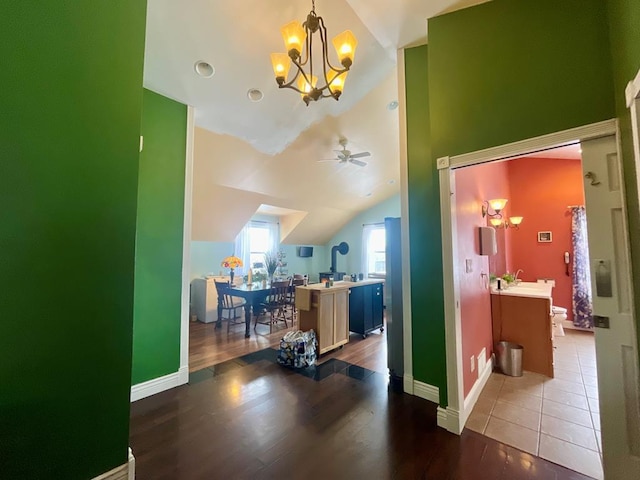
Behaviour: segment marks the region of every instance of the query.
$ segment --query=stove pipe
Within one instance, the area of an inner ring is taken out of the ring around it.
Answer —
[[[331,252],[331,263],[330,272],[336,272],[337,252],[343,255],[347,254],[349,250],[349,245],[345,242],[341,242],[340,244],[332,247]]]

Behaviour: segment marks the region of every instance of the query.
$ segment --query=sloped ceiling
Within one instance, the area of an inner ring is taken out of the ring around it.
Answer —
[[[297,225],[289,217],[287,243],[324,244],[353,216],[399,192],[399,110],[387,110],[388,103],[399,99],[396,76],[396,53],[398,48],[426,41],[426,18],[483,1],[417,0],[316,0],[316,13],[324,18],[330,38],[347,29],[352,30],[359,41],[354,62],[340,100],[324,99],[306,106],[294,91],[277,89],[270,63],[270,53],[284,51],[279,28],[294,19],[303,21],[311,9],[311,0],[270,1],[258,0],[192,0],[185,2],[170,0],[148,0],[144,87],[194,107],[197,128],[195,140],[193,240],[231,241],[261,204],[298,210]],[[350,151],[370,151],[367,167],[315,161],[334,157],[340,137],[347,138]],[[204,78],[197,75],[193,67],[199,61],[209,62],[216,70],[212,78]],[[246,93],[255,87],[265,94],[261,102],[250,102]]]

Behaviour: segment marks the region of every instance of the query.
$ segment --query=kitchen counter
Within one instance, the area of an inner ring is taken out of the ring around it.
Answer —
[[[380,279],[369,279],[355,282],[345,281],[336,281],[332,287],[326,287],[324,283],[310,284],[306,286],[296,286],[295,305],[299,312],[300,328],[305,331],[312,329],[316,332],[319,346],[319,353],[321,354],[345,344],[349,341],[349,321],[350,317],[349,300],[349,295],[352,289],[385,283]],[[380,308],[380,316],[382,319],[382,308]],[[380,296],[380,304],[382,307],[382,301]]]

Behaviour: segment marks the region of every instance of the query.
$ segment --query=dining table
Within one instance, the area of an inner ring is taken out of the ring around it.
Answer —
[[[252,315],[258,315],[260,312],[260,306],[270,293],[271,285],[269,282],[254,282],[252,283],[246,283],[239,285],[230,285],[229,295],[242,298],[246,300],[245,309],[245,338],[250,338],[250,326]],[[218,305],[218,313],[219,323],[221,320],[221,300],[219,296]]]

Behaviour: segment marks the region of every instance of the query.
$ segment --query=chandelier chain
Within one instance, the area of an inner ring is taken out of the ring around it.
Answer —
[[[315,15],[315,0],[312,0],[312,11]]]

